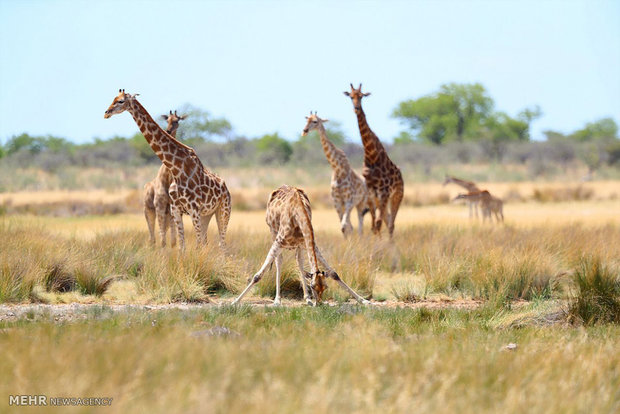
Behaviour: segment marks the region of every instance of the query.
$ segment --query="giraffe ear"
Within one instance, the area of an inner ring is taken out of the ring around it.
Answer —
[[[181,120],[183,120],[187,118],[187,115],[183,115],[178,118]]]
[[[361,95],[365,97],[371,95],[371,93],[369,92],[368,93],[364,93]]]
[[[129,96],[132,98],[135,98],[141,94],[137,93]]]
[[[325,123],[330,121],[327,119],[321,119],[321,122]]]
[[[350,93],[345,91],[344,93],[343,91],[344,95],[345,95],[350,97]]]
[[[168,115],[164,115],[166,114],[162,115],[161,114],[161,118],[164,120],[167,120],[168,119]]]

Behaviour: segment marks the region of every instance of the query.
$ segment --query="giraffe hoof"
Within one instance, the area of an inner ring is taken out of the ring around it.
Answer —
[[[276,299],[275,301],[274,299],[273,305],[274,307],[278,307],[281,306],[281,301],[280,299]]]

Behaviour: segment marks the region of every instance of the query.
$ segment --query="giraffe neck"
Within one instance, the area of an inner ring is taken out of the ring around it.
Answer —
[[[181,177],[184,170],[191,169],[191,166],[183,166],[186,168],[182,168],[176,161],[179,159],[185,164],[194,158],[200,165],[200,162],[197,157],[191,157],[195,154],[192,148],[185,145],[175,139],[163,130],[153,119],[139,102],[134,99],[128,110],[131,114],[149,145],[161,161],[171,172],[175,178]]]
[[[457,177],[452,177],[451,180],[456,184],[466,189],[471,192],[475,191],[479,191],[478,187],[472,182],[470,182],[456,178]]]
[[[343,155],[342,151],[337,148],[328,138],[324,127],[322,123],[319,123],[317,129],[319,133],[321,141],[322,146],[327,159],[330,164],[332,168],[335,172],[342,172],[348,168],[348,162]]]
[[[376,163],[380,156],[385,153],[385,150],[378,138],[370,128],[367,123],[365,114],[360,106],[360,110],[355,110],[357,117],[360,133],[364,148],[364,164],[369,165]]]

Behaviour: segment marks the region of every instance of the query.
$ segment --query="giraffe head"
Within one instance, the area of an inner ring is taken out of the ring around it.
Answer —
[[[310,284],[316,303],[320,303],[322,296],[323,292],[327,289],[326,278],[325,272],[321,271],[318,271],[312,275],[312,279]]]
[[[106,119],[111,117],[112,115],[121,113],[128,109],[131,106],[131,102],[139,95],[134,93],[133,95],[126,93],[124,89],[119,89],[119,93],[114,99],[112,103],[109,107],[105,112],[104,117]]]
[[[345,95],[350,97],[353,103],[354,109],[357,113],[357,111],[361,111],[362,107],[361,104],[362,98],[370,95],[370,93],[362,93],[361,88],[362,90],[362,85],[360,82],[359,88],[356,89],[353,85],[354,84],[350,84],[351,90],[350,92],[344,92]]]
[[[446,174],[445,179],[443,183],[443,186],[445,186],[450,183],[452,182],[452,177],[448,175],[447,176]]]
[[[167,121],[167,126],[166,131],[171,135],[176,136],[176,132],[179,125],[179,121],[184,120],[188,115],[180,115],[182,116],[177,115],[177,111],[175,109],[174,113],[170,110],[168,115],[161,115],[161,118]]]
[[[329,121],[326,119],[322,119],[318,117],[316,112],[315,110],[314,115],[311,110],[310,115],[306,117],[307,121],[306,125],[303,130],[302,135],[302,136],[306,136],[309,132],[317,128],[318,128],[319,124],[322,124]]]

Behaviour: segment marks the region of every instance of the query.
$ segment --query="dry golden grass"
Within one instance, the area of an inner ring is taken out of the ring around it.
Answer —
[[[22,394],[80,397],[112,397],[112,406],[100,409],[106,413],[145,412],[219,413],[224,412],[326,413],[330,412],[511,413],[581,412],[610,413],[620,409],[617,341],[620,333],[616,325],[578,329],[527,324],[518,328],[494,328],[503,313],[491,313],[483,309],[476,311],[381,310],[344,307],[270,309],[232,308],[228,307],[183,311],[151,311],[137,310],[115,313],[105,306],[75,313],[73,321],[57,323],[51,315],[34,311],[17,320],[0,322],[0,376],[11,380],[0,382],[1,407],[9,411],[38,412],[42,408],[8,407],[8,395]],[[67,412],[67,408],[47,408],[46,412]],[[536,307],[520,313],[541,313]],[[515,350],[505,348],[513,342]],[[74,409],[90,413],[88,408]]]
[[[605,323],[576,327],[567,323],[567,301],[575,290],[571,282],[586,257],[595,257],[610,275],[620,275],[620,203],[610,185],[603,200],[556,202],[511,202],[505,206],[506,224],[491,226],[469,220],[467,208],[457,204],[406,206],[398,214],[394,245],[369,235],[366,220],[366,236],[345,241],[338,229],[336,212],[319,206],[312,211],[318,244],[341,277],[364,295],[371,296],[376,306],[358,307],[332,282],[327,292],[328,306],[315,307],[226,306],[263,261],[271,242],[263,211],[232,211],[225,255],[217,247],[214,222],[206,249],[195,250],[193,230],[187,231],[188,249],[186,253],[149,246],[145,221],[141,214],[70,217],[0,215],[0,302],[18,303],[0,306],[0,377],[10,379],[0,382],[0,411],[30,412],[41,408],[8,407],[8,395],[25,394],[78,397],[113,397],[112,407],[101,408],[101,412],[321,412],[450,412],[477,413],[616,412],[620,410],[620,357],[617,348],[620,332],[616,324]],[[293,254],[285,253],[284,280],[286,305],[301,304]],[[272,270],[243,303],[270,304],[275,289]],[[112,311],[110,304],[165,304],[182,302],[202,304],[197,308],[156,310],[139,309]],[[61,314],[28,302],[93,304],[83,311],[65,304]],[[46,412],[67,412],[67,408],[47,408]],[[76,408],[71,411],[92,412],[89,408]]]

